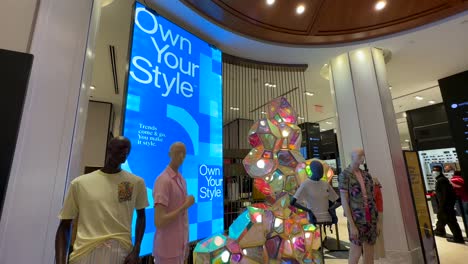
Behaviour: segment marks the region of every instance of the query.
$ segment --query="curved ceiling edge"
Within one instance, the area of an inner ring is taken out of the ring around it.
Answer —
[[[323,45],[347,43],[371,39],[405,31],[437,21],[468,10],[468,0],[448,1],[425,1],[426,6],[408,11],[402,15],[400,11],[390,11],[381,19],[368,14],[369,10],[357,5],[355,16],[362,18],[351,26],[346,22],[346,18],[342,18],[343,23],[330,23],[328,17],[335,17],[345,11],[329,11],[334,9],[326,8],[329,1],[333,3],[333,0],[320,0],[320,4],[310,17],[308,24],[297,24],[297,29],[292,28],[290,20],[297,19],[293,15],[285,16],[274,26],[264,17],[258,17],[248,16],[244,14],[240,15],[240,10],[245,10],[242,1],[231,2],[236,6],[229,6],[217,3],[222,1],[212,1],[180,0],[185,5],[216,24],[235,32],[258,39],[270,42],[297,45]],[[255,14],[262,14],[263,10],[257,6],[249,8],[257,8]],[[418,0],[407,0],[403,1],[394,1],[407,4]],[[237,12],[232,11],[237,8]]]

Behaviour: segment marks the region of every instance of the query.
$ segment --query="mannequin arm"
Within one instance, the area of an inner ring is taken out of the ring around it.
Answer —
[[[352,216],[351,210],[349,206],[349,195],[347,191],[340,191],[342,204],[345,215],[347,218],[347,219],[351,226],[355,226],[354,220]]]
[[[309,209],[297,202],[297,199],[293,197],[290,203],[290,205],[305,211],[308,212],[310,220],[313,224],[316,224],[316,218],[315,216],[310,209]]]
[[[342,205],[341,204],[339,201],[340,200],[334,201],[336,202],[329,201],[329,206],[328,211],[331,217],[332,221],[331,223],[333,224],[337,224],[338,220],[338,218],[336,212],[336,208],[337,208]]]
[[[66,264],[67,260],[70,237],[72,224],[72,220],[70,219],[64,219],[60,221],[60,223],[58,229],[56,233],[55,248],[55,259],[57,264]]]

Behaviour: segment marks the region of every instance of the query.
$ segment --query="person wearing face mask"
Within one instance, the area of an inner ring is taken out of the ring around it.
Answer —
[[[442,166],[434,166],[432,172],[432,173],[436,180],[436,188],[435,186],[436,197],[438,204],[437,222],[436,224],[435,235],[445,237],[446,235],[445,226],[448,225],[453,235],[453,238],[447,238],[447,241],[452,242],[464,244],[464,241],[461,230],[457,221],[455,209],[454,209],[456,201],[456,195],[454,190],[449,180],[445,176],[442,172]]]
[[[348,221],[348,228],[351,244],[348,262],[350,264],[357,264],[361,256],[361,252],[363,252],[364,264],[370,264],[374,263],[374,246],[376,242],[378,232],[377,228],[378,214],[374,194],[374,183],[371,175],[366,171],[360,168],[364,165],[365,154],[361,148],[352,152],[352,164],[339,175],[339,186],[343,208]]]

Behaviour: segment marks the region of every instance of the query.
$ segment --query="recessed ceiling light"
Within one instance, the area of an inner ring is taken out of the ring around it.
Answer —
[[[429,104],[433,104],[437,103],[433,100],[428,101]]]
[[[410,142],[410,140],[408,139],[406,139],[405,142]]]
[[[312,92],[309,92],[307,91],[303,93],[307,96],[312,96],[316,95]]]
[[[273,5],[275,2],[275,0],[268,0],[265,2],[269,5]]]
[[[389,88],[391,91],[393,87],[390,85]]]
[[[419,101],[423,100],[424,98],[420,96],[415,96],[414,98]]]
[[[230,110],[237,111],[241,110],[237,107],[232,107],[231,105]]]
[[[267,87],[269,87],[276,88],[276,84],[266,82],[265,85]]]
[[[375,4],[375,8],[378,12],[379,11],[385,8],[387,3],[385,2],[387,1],[379,1]]]
[[[91,91],[92,90],[95,90],[95,86],[90,86]]]
[[[334,124],[332,122],[328,121],[325,123],[329,125]]]
[[[297,14],[301,14],[304,13],[305,9],[305,6],[302,4],[301,4],[297,6],[296,11]]]
[[[299,116],[298,119],[303,120],[306,118]]]

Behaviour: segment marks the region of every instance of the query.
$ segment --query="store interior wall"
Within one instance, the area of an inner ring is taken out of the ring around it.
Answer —
[[[131,21],[134,1],[110,1],[102,9],[102,18],[96,45],[95,64],[91,85],[96,88],[90,92],[90,99],[112,103],[114,107],[115,121],[112,130],[113,135],[121,135],[121,124],[122,108],[125,92],[125,82],[131,26]],[[329,86],[328,81],[320,76],[320,69],[313,65],[307,68],[304,73],[305,83],[303,89],[313,96],[302,96],[307,109],[303,115],[308,116],[306,121],[319,123],[322,131],[336,129],[336,110],[332,102],[332,97]],[[401,89],[392,94],[395,111],[395,117],[399,131],[402,149],[409,150],[413,148],[411,142],[407,123],[404,115],[406,110],[417,108],[421,106],[418,102],[411,102],[413,95],[402,93]],[[242,79],[243,83],[237,83],[241,86],[258,86],[264,90],[260,92],[260,96],[273,96],[276,89],[281,91],[282,87],[266,89],[262,85],[270,79],[274,82],[274,78],[282,78],[271,74],[267,70],[261,79],[248,81]],[[117,77],[119,90],[119,94],[114,93],[114,82],[109,49],[109,45],[115,46]],[[421,94],[426,98],[440,102],[440,88],[436,87],[423,88]],[[394,74],[395,68],[391,60],[388,65],[389,73],[389,82],[401,82],[400,78]],[[227,118],[225,124],[233,120],[230,116],[240,113],[225,109],[224,113]],[[225,83],[235,83],[238,77],[232,76],[224,80]],[[237,75],[242,75],[244,71],[237,71]],[[241,118],[254,119],[248,116]],[[260,118],[256,114],[254,118]],[[395,56],[398,61],[399,56]]]
[[[28,52],[32,35],[35,19],[37,7],[40,1],[36,0],[2,0],[0,3],[0,30],[1,34],[0,43],[0,48],[10,50],[22,52]]]
[[[90,101],[88,105],[88,114],[86,122],[85,139],[83,143],[82,160],[82,173],[85,173],[86,167],[91,167],[98,168],[104,166],[106,154],[106,142],[108,142],[110,135],[110,128],[112,124],[113,108],[112,104],[104,102]]]
[[[448,122],[446,111],[444,106],[442,103],[412,110],[407,112],[408,125],[412,144],[415,150],[421,150],[438,149],[454,147],[455,145]]]
[[[87,69],[92,59],[94,43],[94,35],[99,19],[99,5],[93,5],[93,0],[41,0],[37,8],[37,16],[29,52],[34,55],[34,60],[12,167],[7,193],[0,223],[0,263],[54,263],[54,238],[58,223],[57,214],[62,206],[64,194],[70,174],[79,173],[73,170],[72,162],[80,160],[73,153],[81,153],[80,141],[75,140],[74,135],[78,136],[76,127],[85,127],[83,122],[87,107],[80,99],[89,86]],[[2,7],[1,12],[5,11],[22,20],[31,10],[26,9],[4,10]],[[8,35],[2,31],[2,37]],[[34,225],[30,223],[34,218]]]
[[[95,61],[91,84],[94,88],[90,94],[89,99],[99,101],[112,103],[115,116],[115,121],[111,130],[114,136],[121,135],[121,125],[123,111],[122,106],[124,100],[126,80],[126,75],[128,56],[130,35],[132,23],[131,21],[134,1],[113,1],[105,0],[101,13],[101,19],[96,44],[95,57]],[[118,94],[115,90],[114,78],[111,61],[110,49],[110,45],[114,46],[115,54],[115,63],[117,78]]]

